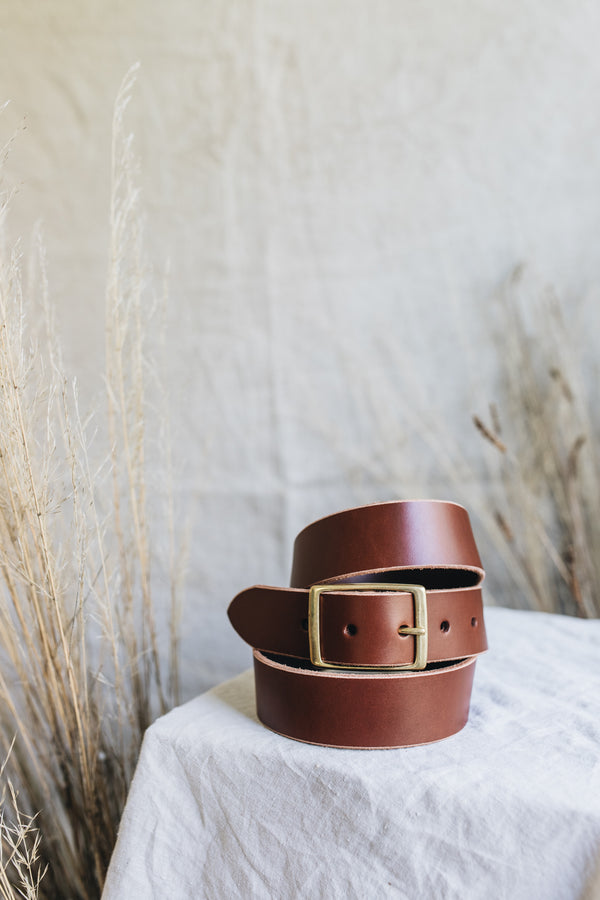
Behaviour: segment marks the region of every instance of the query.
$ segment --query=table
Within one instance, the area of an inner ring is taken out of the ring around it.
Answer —
[[[269,732],[255,718],[253,676],[250,670],[163,716],[147,731],[107,878],[103,900],[202,898],[369,900],[374,897],[437,900],[565,900],[581,896],[589,872],[600,852],[600,621],[489,607],[485,616],[491,650],[477,662],[469,723],[462,732],[437,744],[398,750],[342,750],[301,744]]]

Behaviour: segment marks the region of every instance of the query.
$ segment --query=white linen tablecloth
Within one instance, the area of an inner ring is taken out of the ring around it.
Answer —
[[[331,749],[295,742],[267,731],[255,717],[253,675],[249,671],[159,718],[146,734],[107,879],[103,900],[271,898],[342,900],[384,898],[487,900],[568,900],[579,897],[600,849],[600,622],[490,607],[485,616],[491,650],[477,662],[469,723],[462,732],[442,742],[408,749],[363,751]]]

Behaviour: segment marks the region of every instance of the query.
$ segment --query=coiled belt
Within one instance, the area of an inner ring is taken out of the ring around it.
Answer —
[[[487,649],[481,589],[484,574],[466,509],[451,502],[426,500],[389,502],[349,509],[314,522],[299,533],[295,541],[290,588],[252,586],[233,598],[227,615],[238,634],[253,647],[258,717],[268,728],[292,739],[335,747],[360,748],[393,748],[433,742],[458,732],[467,722],[476,656]]]

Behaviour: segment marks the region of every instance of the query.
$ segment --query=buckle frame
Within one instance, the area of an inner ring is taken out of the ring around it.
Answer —
[[[309,593],[308,616],[308,626],[309,646],[311,663],[318,668],[392,672],[401,670],[410,671],[424,670],[427,664],[428,641],[427,624],[427,606],[426,589],[423,585],[392,583],[338,583],[334,584],[318,584],[311,587]],[[348,593],[370,591],[368,592],[409,593],[413,596],[415,626],[400,626],[398,633],[404,635],[411,635],[415,637],[415,656],[411,663],[385,666],[331,663],[323,659],[321,651],[321,623],[320,602],[321,594],[333,591]]]

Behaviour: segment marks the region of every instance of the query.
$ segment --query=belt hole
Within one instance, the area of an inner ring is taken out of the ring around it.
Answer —
[[[443,633],[447,633],[450,629],[450,624],[447,620],[443,620],[440,625],[440,629]]]
[[[473,628],[477,627],[478,621],[476,617],[472,617],[471,620],[471,625]]]
[[[303,618],[301,622],[301,627],[303,631],[308,631],[308,620],[307,618]]]
[[[400,630],[404,628],[409,627],[406,623],[399,626],[398,632],[399,636],[403,639],[410,637],[410,635],[404,634]]]
[[[349,636],[354,636],[357,632],[357,626],[354,624],[347,624],[344,630],[344,633]]]

